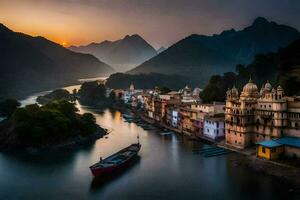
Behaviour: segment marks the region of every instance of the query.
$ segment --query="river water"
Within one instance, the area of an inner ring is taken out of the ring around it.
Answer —
[[[166,136],[159,135],[159,131],[146,131],[133,123],[128,123],[123,121],[121,114],[118,110],[100,110],[82,106],[77,103],[80,112],[92,112],[96,117],[97,123],[111,131],[107,138],[99,139],[92,145],[77,150],[46,153],[41,155],[15,154],[0,153],[0,199],[6,200],[15,199],[41,199],[45,200],[52,199],[99,199],[103,200],[170,199],[238,199],[297,199],[292,192],[288,192],[290,188],[272,177],[259,174],[238,166],[231,162],[231,158],[238,155],[232,155],[206,158],[199,154],[195,154],[193,150],[202,148],[208,145],[174,134]],[[139,133],[142,146],[139,158],[128,170],[114,177],[103,179],[94,179],[90,173],[89,166],[98,161],[100,156],[105,157],[136,141],[136,137]],[[35,95],[21,102],[25,104],[35,102]],[[69,87],[70,91],[75,87]]]

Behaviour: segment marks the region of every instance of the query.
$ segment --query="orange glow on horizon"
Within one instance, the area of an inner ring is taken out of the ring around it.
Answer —
[[[64,47],[67,47],[67,42],[63,42],[60,44]]]

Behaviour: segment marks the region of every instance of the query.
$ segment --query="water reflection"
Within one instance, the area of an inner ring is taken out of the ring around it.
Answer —
[[[90,187],[90,191],[93,192],[97,192],[101,191],[104,187],[113,181],[117,179],[122,177],[125,173],[131,173],[132,169],[133,171],[135,167],[136,169],[140,163],[141,157],[139,156],[137,156],[137,158],[127,166],[127,168],[121,171],[118,171],[113,174],[110,174],[104,175],[100,177],[94,177],[91,183]]]
[[[81,113],[90,112],[96,116],[97,123],[111,131],[107,139],[103,138],[88,146],[80,149],[28,156],[29,155],[0,154],[0,199],[110,199],[116,200],[155,199],[231,199],[296,199],[296,194],[288,192],[288,186],[274,178],[253,172],[248,169],[235,165],[232,160],[236,159],[237,154],[207,158],[194,152],[209,145],[203,144],[175,134],[162,136],[159,130],[145,131],[134,123],[128,123],[124,121],[119,111],[106,109],[101,110],[83,106],[76,102]],[[93,179],[89,167],[99,160],[100,156],[104,158],[136,141],[139,133],[142,146],[139,154],[141,158],[127,170],[114,176],[98,179]]]

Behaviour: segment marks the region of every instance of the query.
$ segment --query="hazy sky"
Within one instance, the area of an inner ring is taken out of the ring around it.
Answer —
[[[77,45],[106,40],[113,40],[121,38],[128,34],[138,33],[150,43],[156,47],[167,46],[193,33],[204,34],[220,33],[222,30],[232,28],[240,29],[250,24],[256,16],[262,16],[274,21],[290,25],[300,29],[300,0],[0,0],[0,23],[3,23],[15,31],[23,32],[33,35],[42,35],[61,44],[65,42],[69,45],[73,44]]]

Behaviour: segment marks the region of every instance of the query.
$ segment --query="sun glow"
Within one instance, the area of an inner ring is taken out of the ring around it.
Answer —
[[[64,47],[67,47],[67,42],[63,42],[60,44]]]

